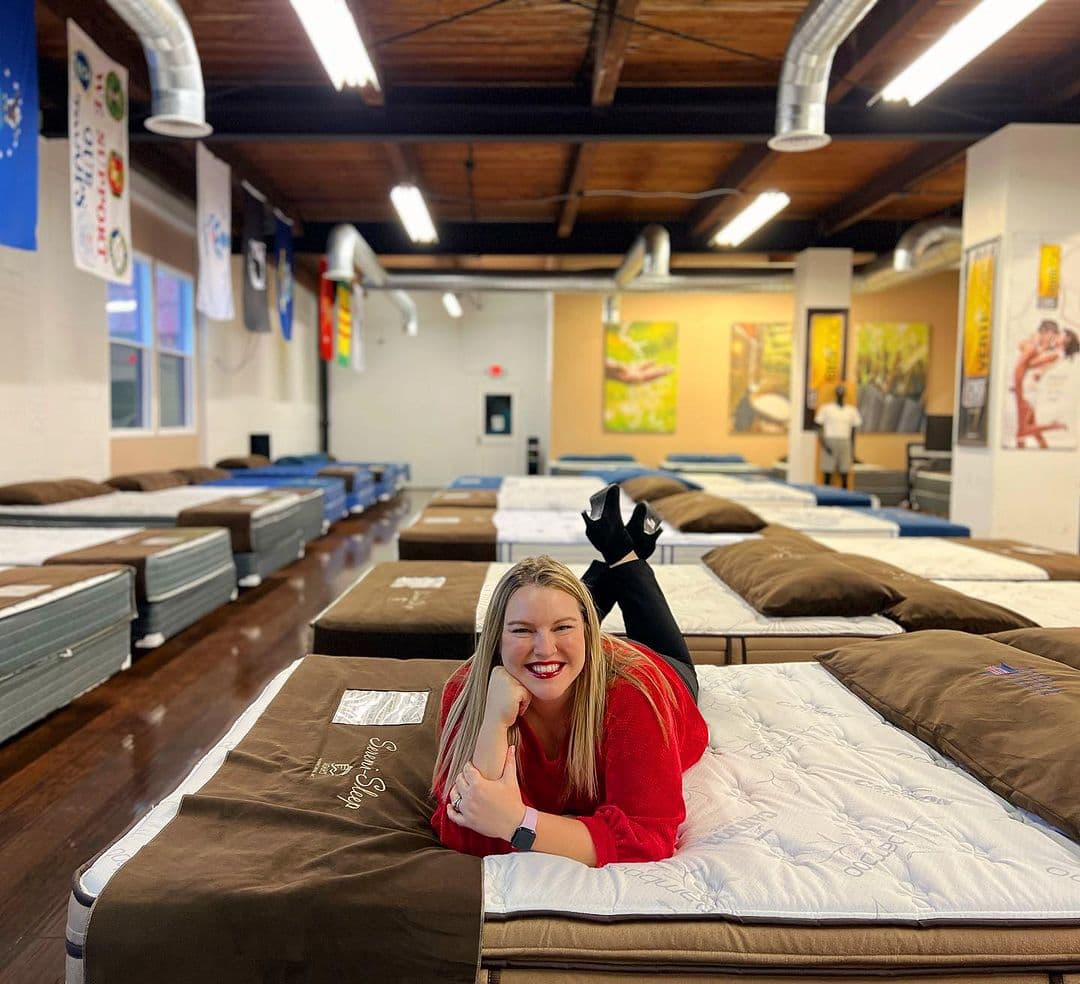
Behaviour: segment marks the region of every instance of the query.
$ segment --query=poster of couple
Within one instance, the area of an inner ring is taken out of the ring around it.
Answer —
[[[1002,446],[1009,449],[1046,450],[1074,450],[1078,447],[1077,432],[1080,422],[1080,237],[1022,235],[1012,239],[1010,308],[1006,320],[1007,394],[1002,406]]]

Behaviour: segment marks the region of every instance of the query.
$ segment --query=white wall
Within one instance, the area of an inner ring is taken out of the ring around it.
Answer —
[[[67,184],[68,166],[67,141],[40,141],[38,251],[32,252],[0,248],[0,483],[67,476],[106,477],[109,466],[109,422],[108,349],[105,325],[106,284],[102,279],[77,271],[72,260]]]
[[[549,391],[551,304],[548,294],[492,293],[473,296],[463,297],[464,317],[456,321],[447,315],[436,292],[415,292],[420,326],[418,337],[404,336],[399,313],[379,291],[369,292],[365,307],[366,370],[362,373],[334,365],[330,367],[330,447],[341,460],[405,460],[411,464],[413,486],[441,486],[463,473],[525,473],[527,435],[538,435],[546,457],[550,422]],[[513,435],[507,439],[482,439],[483,393],[510,393],[513,397]],[[493,380],[485,370],[494,363],[503,366],[504,376]]]

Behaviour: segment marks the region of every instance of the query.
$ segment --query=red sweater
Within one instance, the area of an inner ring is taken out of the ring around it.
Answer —
[[[566,788],[566,745],[553,760],[547,757],[538,739],[523,719],[519,719],[518,778],[524,804],[546,813],[571,816],[586,824],[594,843],[598,867],[614,862],[639,862],[666,859],[674,854],[677,829],[686,816],[681,774],[700,759],[708,743],[707,725],[683,682],[666,662],[644,647],[637,647],[658,666],[670,683],[675,699],[674,708],[647,676],[643,678],[668,723],[669,738],[666,745],[658,718],[639,689],[627,681],[617,680],[610,691],[597,760],[599,795],[595,800],[569,797]],[[430,822],[443,844],[455,850],[479,856],[511,853],[509,841],[487,837],[454,823],[447,817],[445,792],[440,789],[437,807]],[[444,726],[451,704],[464,685],[465,667],[452,675],[443,692],[440,726]]]

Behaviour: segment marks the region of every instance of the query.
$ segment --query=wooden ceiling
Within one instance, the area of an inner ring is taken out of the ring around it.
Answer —
[[[1080,0],[1051,0],[914,110],[866,104],[871,95],[976,4],[976,0],[881,0],[836,54],[826,125],[835,142],[810,154],[779,154],[767,150],[783,53],[805,0],[349,0],[380,77],[381,92],[334,92],[288,0],[180,0],[198,46],[207,91],[208,147],[299,222],[301,251],[320,252],[333,223],[355,223],[390,268],[581,269],[612,267],[644,222],[661,222],[670,229],[679,267],[782,263],[806,245],[851,245],[863,259],[888,249],[908,224],[933,215],[958,215],[963,202],[965,147],[1009,122],[1080,122]],[[192,145],[155,137],[140,125],[150,96],[145,61],[138,40],[103,0],[37,0],[44,134],[65,134],[65,18],[74,18],[105,50],[131,68],[132,161],[191,199],[195,195]],[[709,250],[707,236],[744,201],[766,187],[788,191],[792,205],[737,253]],[[421,185],[441,235],[436,247],[412,247],[389,206],[388,189],[405,178]]]

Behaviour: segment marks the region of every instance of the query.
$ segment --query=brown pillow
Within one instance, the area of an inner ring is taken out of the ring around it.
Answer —
[[[780,524],[768,524],[759,531],[762,536],[777,542],[783,541],[793,548],[805,553],[832,553],[836,552],[803,532]]]
[[[909,632],[939,629],[984,634],[1014,629],[1036,627],[1036,623],[1017,613],[998,605],[977,599],[932,581],[920,577],[878,560],[857,555],[837,553],[835,557],[858,570],[870,575],[898,592],[902,599],[884,611],[885,615]]]
[[[177,487],[188,484],[183,477],[171,471],[136,473],[114,476],[107,480],[107,484],[118,490],[125,491],[153,491]]]
[[[767,524],[759,516],[740,504],[700,491],[686,491],[656,500],[654,509],[669,525],[684,532],[710,532],[749,533],[758,531]]]
[[[271,464],[270,459],[264,455],[252,454],[253,455],[224,458],[216,462],[216,467],[224,469],[233,469],[256,468],[264,467]]]
[[[0,487],[0,505],[46,505],[109,494],[116,490],[103,484],[79,478],[65,478],[65,479],[18,483]]]
[[[704,555],[703,562],[756,610],[772,617],[823,616],[862,616],[880,613],[901,599],[899,593],[873,578],[843,563],[836,554],[828,552],[805,552],[800,544],[776,538],[764,538],[715,549]]]
[[[817,657],[836,678],[893,724],[911,733],[963,766],[993,791],[1022,808],[1034,812],[1072,838],[1080,838],[1080,787],[1076,770],[1080,757],[1080,670],[987,639],[956,632],[934,631],[852,644]]]
[[[632,500],[651,502],[659,499],[686,492],[687,486],[676,479],[664,476],[640,475],[622,482],[621,487]]]
[[[206,466],[193,466],[183,468],[173,469],[174,474],[178,475],[187,484],[198,484],[219,479],[227,479],[232,477],[230,472],[222,468]]]
[[[1062,663],[1080,671],[1080,628],[1043,628],[1021,629],[998,633],[987,637],[1014,647],[1023,651]]]

